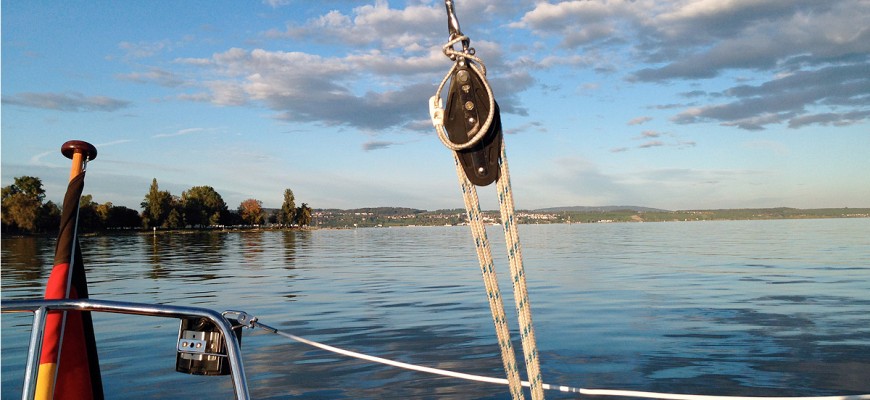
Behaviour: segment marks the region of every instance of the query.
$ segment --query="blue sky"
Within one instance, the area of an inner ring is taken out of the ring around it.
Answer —
[[[49,200],[61,200],[70,163],[58,151],[67,139],[87,140],[98,147],[99,157],[90,165],[86,190],[95,200],[138,209],[153,177],[175,196],[194,186],[212,185],[232,209],[248,197],[261,200],[266,207],[280,207],[285,187],[314,208],[401,206],[432,210],[463,207],[450,154],[438,140],[429,121],[427,101],[452,63],[440,52],[449,35],[443,1],[95,1],[2,1],[2,186],[11,184],[15,176],[32,175],[42,178]],[[634,205],[673,209],[772,207],[870,207],[870,4],[865,0],[767,0],[503,1],[455,0],[460,26],[484,62],[501,110],[516,204],[523,209],[577,205]],[[492,187],[480,191],[484,207],[497,208]]]

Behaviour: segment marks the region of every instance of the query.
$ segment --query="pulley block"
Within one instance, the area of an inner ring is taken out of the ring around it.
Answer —
[[[485,186],[497,180],[499,176],[499,161],[502,139],[502,131],[498,106],[494,101],[495,108],[491,122],[486,131],[480,132],[490,114],[490,98],[482,78],[475,69],[470,67],[468,60],[460,59],[456,68],[452,75],[444,113],[443,125],[451,142],[458,145],[467,143],[478,135],[484,135],[477,144],[467,149],[457,151],[460,162],[469,180],[477,186]]]

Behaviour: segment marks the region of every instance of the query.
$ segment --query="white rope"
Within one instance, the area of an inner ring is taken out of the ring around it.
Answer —
[[[504,141],[502,141],[500,163],[500,175],[497,181],[497,191],[511,274],[520,333],[528,376],[531,383],[532,394],[533,398],[543,399],[543,388],[537,396],[535,391],[542,381],[540,366],[531,312],[531,305],[526,283],[521,249],[513,199]]]
[[[496,106],[493,93],[485,75],[486,69],[481,59],[475,56],[473,49],[454,50],[453,45],[469,40],[464,36],[456,36],[443,47],[444,54],[454,61],[454,66],[447,73],[430,101],[430,117],[442,143],[454,152],[454,161],[482,273],[503,362],[513,400],[520,400],[524,398],[519,370],[512,344],[492,258],[490,247],[481,213],[476,187],[470,182],[459,161],[457,151],[471,148],[480,142],[487,134],[495,117]],[[530,382],[528,386],[533,400],[544,400],[539,360],[531,316],[531,310],[516,225],[514,219],[514,206],[503,142],[500,151],[500,174],[497,180],[497,188],[513,286],[514,298],[518,316],[519,329],[527,374]],[[460,144],[453,143],[445,131],[443,124],[444,113],[442,107],[441,93],[446,83],[456,70],[460,62],[465,62],[481,79],[489,100],[489,112],[485,122],[474,132],[468,132],[472,137],[468,142]]]
[[[561,392],[574,393],[591,396],[629,397],[655,399],[676,400],[870,400],[870,394],[834,396],[796,397],[766,397],[722,396],[662,393],[626,390],[598,389],[588,389],[542,383],[541,387],[545,390],[557,390]],[[490,377],[464,373],[412,364],[369,355],[339,348],[280,331],[267,325],[253,320],[252,324],[270,332],[310,346],[341,355],[409,370],[455,378],[479,382],[506,385],[510,384],[507,379]],[[527,381],[521,381],[522,387],[530,387],[531,383]]]
[[[507,377],[511,395],[514,400],[520,400],[524,398],[519,370],[512,344],[506,315],[491,253],[490,246],[482,216],[476,188],[468,179],[459,161],[458,155],[454,151],[454,161],[464,200],[473,238],[479,261],[499,346],[502,360]]]

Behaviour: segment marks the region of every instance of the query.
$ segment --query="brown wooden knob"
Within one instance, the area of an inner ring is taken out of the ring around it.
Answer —
[[[79,153],[83,155],[88,161],[95,159],[97,155],[97,148],[88,142],[77,140],[71,140],[64,143],[61,148],[62,154],[69,159],[73,159],[74,154]]]

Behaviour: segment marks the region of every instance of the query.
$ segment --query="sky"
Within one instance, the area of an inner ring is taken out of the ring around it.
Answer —
[[[429,119],[428,101],[453,63],[440,50],[448,39],[446,10],[443,1],[268,0],[264,1],[2,1],[2,186],[24,175],[41,177],[49,200],[61,202],[71,164],[58,150],[67,139],[87,140],[98,148],[98,157],[89,164],[85,191],[96,201],[138,209],[153,180],[177,197],[193,186],[213,186],[232,210],[249,197],[280,208],[285,188],[313,208],[406,207],[430,210],[463,208],[451,153],[440,143]],[[460,28],[485,65],[501,114],[515,203],[519,209],[571,206],[636,205],[670,210],[773,207],[870,207],[870,0],[654,0],[512,1],[454,0]],[[483,208],[497,208],[493,185],[479,189]]]

